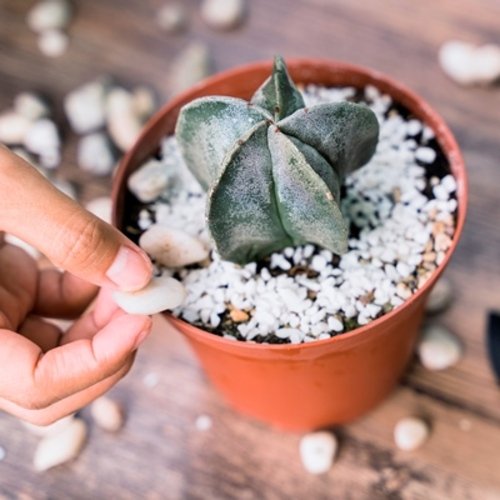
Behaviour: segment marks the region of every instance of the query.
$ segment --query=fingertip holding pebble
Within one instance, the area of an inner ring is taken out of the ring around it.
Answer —
[[[434,371],[443,370],[457,363],[463,355],[463,348],[459,339],[447,329],[438,325],[428,325],[423,331],[417,347],[419,358],[423,366],[428,369]]]
[[[423,445],[430,435],[429,427],[425,421],[419,418],[413,417],[407,417],[398,421],[394,429],[394,440],[398,448],[405,451],[411,451],[416,449]]]
[[[41,472],[49,469],[69,461],[77,457],[84,445],[87,435],[87,427],[84,421],[80,419],[73,419],[68,426],[64,427],[61,431],[55,434],[49,434],[40,441],[36,449],[33,463],[35,470]]]
[[[302,437],[299,447],[301,460],[304,467],[309,473],[317,475],[325,473],[329,471],[334,461],[337,452],[338,446],[337,438],[331,432],[322,431],[310,433]]]
[[[175,279],[168,276],[161,276],[159,277],[154,277],[148,285],[142,289],[134,292],[125,292],[117,291],[113,292],[113,298],[119,307],[129,314],[150,315],[156,314],[179,306],[185,300],[185,290],[183,285]]]
[[[71,414],[56,421],[51,424],[44,426],[37,425],[21,420],[20,421],[24,427],[34,435],[43,437],[58,434],[72,423],[74,419],[74,414]]]
[[[119,249],[117,254],[113,262],[106,273],[106,277],[109,279],[123,291],[128,292],[141,289],[147,285],[151,278],[152,272],[152,266],[151,262],[146,255],[123,244]]]

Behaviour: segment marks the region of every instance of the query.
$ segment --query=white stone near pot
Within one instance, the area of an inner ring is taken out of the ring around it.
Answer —
[[[131,93],[122,88],[116,87],[109,92],[106,102],[106,118],[108,131],[114,143],[120,150],[124,152],[130,149],[139,135],[142,128],[142,122],[139,116],[135,111],[133,98]]]
[[[453,298],[453,294],[451,282],[445,278],[440,278],[437,282],[432,290],[429,295],[426,305],[426,312],[431,314],[435,314],[440,312],[447,308],[451,303]]]
[[[225,30],[233,28],[241,22],[245,13],[245,0],[204,0],[201,6],[201,15],[203,20],[211,27],[218,30]]]
[[[184,49],[171,64],[170,70],[169,89],[172,94],[176,94],[185,90],[209,75],[211,65],[209,51],[207,46],[200,42],[193,42]]]
[[[117,291],[113,292],[113,298],[119,307],[129,314],[151,315],[177,307],[184,301],[185,295],[185,290],[183,285],[178,281],[168,276],[162,276],[158,277],[154,277],[146,287],[136,292],[127,292]]]
[[[185,6],[179,2],[170,2],[160,8],[157,14],[157,21],[159,26],[167,33],[178,33],[182,31],[186,28],[188,20],[187,12]]]
[[[69,42],[68,36],[64,33],[58,30],[50,30],[42,32],[38,39],[38,46],[43,55],[47,57],[55,58],[62,56],[66,52]]]
[[[115,162],[114,156],[108,138],[104,133],[97,132],[88,135],[81,138],[78,144],[77,155],[77,162],[79,167],[83,170],[98,176],[105,176],[112,172]]]
[[[149,160],[129,177],[128,182],[128,188],[141,202],[148,203],[157,199],[167,187],[169,182],[169,174],[164,164],[157,160]]]
[[[325,473],[329,471],[334,461],[338,447],[338,443],[336,437],[330,432],[322,431],[308,434],[302,437],[299,447],[301,460],[304,467],[309,473],[317,475]]]
[[[36,450],[34,458],[34,468],[38,471],[44,471],[69,461],[77,457],[81,450],[85,442],[87,434],[87,428],[85,422],[80,419],[74,419],[71,423],[59,432],[55,434],[48,435],[40,441]]]
[[[438,325],[428,325],[423,331],[417,347],[417,351],[422,365],[426,368],[434,371],[443,370],[457,363],[460,359],[463,353],[462,345],[458,338],[446,328]]]
[[[439,52],[439,59],[442,69],[447,75],[458,83],[464,85],[484,85],[491,84],[500,77],[500,46],[490,44],[478,47],[472,44],[463,41],[453,40],[442,45]]]
[[[69,23],[71,16],[71,10],[67,1],[61,0],[45,0],[37,3],[29,10],[27,17],[27,24],[34,32],[41,33],[49,30],[60,29],[64,29]]]
[[[20,114],[14,111],[6,111],[0,115],[0,142],[9,145],[18,144],[22,144],[31,125],[31,120]]]
[[[112,201],[110,197],[99,197],[92,200],[85,205],[86,209],[107,223],[111,223],[112,215]]]
[[[147,229],[141,236],[139,240],[139,244],[141,248],[159,263],[169,268],[176,268],[200,262],[204,260],[208,257],[209,253],[201,241],[181,230],[166,227],[158,224],[154,224]]]
[[[407,417],[398,421],[394,429],[394,439],[397,446],[400,450],[410,451],[414,450],[422,446],[429,436],[429,428],[427,424],[424,420],[414,417]]]
[[[148,118],[155,111],[156,105],[156,97],[154,92],[149,88],[145,86],[140,86],[133,89],[132,94],[132,104],[135,114],[144,120]]]
[[[34,93],[28,92],[24,92],[17,95],[14,100],[14,109],[18,114],[23,116],[29,120],[34,121],[45,117],[50,114],[50,110],[46,102],[41,97]]]
[[[42,157],[52,155],[57,155],[59,158],[59,151],[61,144],[57,128],[54,122],[46,118],[43,118],[33,123],[27,131],[24,141],[24,145],[29,151]],[[46,166],[50,169],[50,165],[43,165]]]
[[[104,78],[82,85],[71,92],[64,98],[64,108],[69,122],[73,130],[79,134],[84,134],[105,126],[106,117],[105,110],[105,102],[107,90],[107,83]]]
[[[116,401],[106,396],[101,396],[92,403],[90,408],[91,414],[94,420],[99,427],[109,432],[116,432],[121,429],[124,423],[124,417],[122,408]]]

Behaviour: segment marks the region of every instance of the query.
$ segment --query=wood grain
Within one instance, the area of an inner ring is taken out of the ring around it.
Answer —
[[[337,58],[372,67],[389,74],[417,91],[446,118],[462,147],[469,171],[470,203],[467,227],[447,275],[454,285],[455,302],[445,314],[428,320],[441,322],[457,333],[465,345],[465,357],[454,368],[438,373],[427,372],[415,361],[392,397],[364,419],[336,430],[341,440],[340,456],[330,473],[318,478],[303,473],[298,454],[299,435],[283,434],[233,413],[210,387],[182,338],[158,320],[155,333],[139,354],[134,370],[112,393],[126,405],[128,421],[119,435],[106,435],[91,423],[87,409],[81,413],[91,426],[89,444],[77,461],[39,476],[30,466],[37,439],[30,435],[13,418],[0,414],[0,444],[8,453],[0,465],[0,498],[200,498],[284,499],[293,498],[386,499],[479,499],[500,498],[500,394],[487,361],[484,339],[487,310],[500,308],[500,206],[499,200],[500,170],[500,88],[463,89],[447,79],[439,69],[436,54],[441,43],[451,38],[500,43],[500,4],[497,0],[387,1],[354,2],[347,0],[251,0],[248,21],[236,32],[214,33],[203,25],[197,10],[198,1],[186,1],[192,15],[188,33],[169,37],[155,26],[155,14],[161,0],[97,0],[75,1],[76,15],[70,29],[70,50],[59,59],[49,60],[38,54],[35,35],[28,30],[23,20],[32,1],[0,0],[0,110],[9,107],[15,94],[23,90],[40,90],[52,99],[65,136],[64,165],[57,174],[78,184],[82,201],[107,192],[111,181],[94,179],[75,166],[76,139],[64,121],[61,104],[63,96],[74,87],[101,74],[112,74],[124,84],[150,83],[164,100],[168,97],[169,67],[177,52],[193,39],[203,40],[212,48],[215,70],[274,55]],[[395,450],[391,429],[398,418],[410,414],[424,415],[432,425],[432,437],[424,447],[410,454]],[[214,427],[206,432],[196,431],[195,420],[201,414],[211,415]],[[144,385],[144,377],[152,373],[160,379],[155,388]]]

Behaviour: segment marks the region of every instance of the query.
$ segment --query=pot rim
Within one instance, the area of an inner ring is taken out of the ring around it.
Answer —
[[[448,264],[459,242],[465,223],[468,204],[468,178],[462,154],[453,134],[443,118],[422,98],[404,85],[381,72],[365,67],[333,59],[317,58],[285,58],[291,74],[295,67],[307,67],[320,66],[370,78],[375,86],[382,83],[392,97],[395,92],[401,94],[417,104],[420,113],[419,119],[425,123],[432,120],[436,125],[431,126],[456,178],[460,175],[460,182],[457,189],[457,218],[451,246],[447,251],[444,259],[421,288],[402,304],[380,317],[351,331],[336,335],[328,339],[296,344],[274,344],[245,341],[231,340],[207,331],[174,316],[169,312],[163,313],[171,323],[189,326],[190,336],[195,336],[199,341],[211,345],[221,343],[221,347],[236,347],[244,352],[272,351],[289,352],[348,342],[357,337],[370,334],[370,330],[382,327],[424,297],[431,289]],[[132,161],[145,137],[151,130],[156,128],[166,115],[177,109],[185,101],[192,100],[191,95],[200,91],[205,87],[221,84],[227,79],[259,69],[272,71],[272,60],[262,60],[245,64],[220,72],[201,81],[166,102],[146,123],[134,145],[121,160],[112,187],[113,210],[112,219],[113,226],[117,227],[118,214],[116,201],[121,188],[126,186],[127,165]]]

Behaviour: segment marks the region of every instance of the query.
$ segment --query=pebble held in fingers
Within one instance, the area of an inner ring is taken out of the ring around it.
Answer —
[[[136,292],[125,292],[117,291],[113,293],[113,298],[119,307],[129,314],[151,315],[177,307],[182,303],[185,297],[185,290],[183,285],[178,281],[168,276],[162,276],[158,277],[154,277],[146,287]]]

